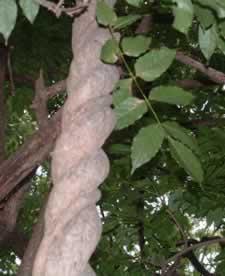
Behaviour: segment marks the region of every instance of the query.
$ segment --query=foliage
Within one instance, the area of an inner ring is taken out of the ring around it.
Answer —
[[[151,275],[158,272],[170,257],[183,248],[178,243],[187,239],[203,240],[214,236],[224,237],[225,233],[225,155],[224,146],[225,132],[224,121],[225,101],[223,81],[215,82],[211,74],[211,82],[189,90],[179,86],[179,81],[194,79],[204,84],[206,77],[193,66],[189,67],[178,63],[177,51],[196,57],[200,63],[224,72],[225,35],[225,2],[221,0],[168,0],[158,1],[130,0],[124,1],[118,0],[114,8],[104,2],[97,2],[97,20],[103,27],[111,29],[112,37],[102,48],[101,58],[104,62],[121,66],[124,76],[114,89],[113,102],[117,118],[116,130],[105,147],[111,161],[111,174],[102,187],[102,198],[98,206],[104,225],[102,240],[92,260],[98,275]],[[35,78],[40,67],[44,69],[46,79],[49,84],[63,78],[66,74],[71,54],[69,48],[71,19],[63,17],[58,21],[44,10],[40,9],[36,1],[28,1],[0,0],[0,31],[8,42],[15,45],[13,67],[16,74],[28,74]],[[35,117],[30,108],[32,91],[28,84],[16,87],[16,96],[7,93],[8,118],[7,139],[7,154],[12,154],[24,140],[36,127]],[[31,191],[25,203],[21,217],[21,228],[30,234],[31,228],[49,185],[48,173],[43,169],[41,175],[36,175]],[[208,271],[224,276],[225,270],[225,255],[223,247],[216,245],[199,248],[194,252]],[[200,275],[187,258],[182,258],[177,269],[180,275]],[[137,33],[137,27],[146,16],[152,16],[152,21],[145,32]],[[15,257],[4,254],[4,258],[8,257],[9,266],[1,262],[1,269],[8,272],[15,267]],[[57,105],[57,100],[53,100],[52,109]],[[115,33],[120,32],[120,39]],[[29,22],[35,22],[31,27]],[[24,15],[29,21],[25,21]]]

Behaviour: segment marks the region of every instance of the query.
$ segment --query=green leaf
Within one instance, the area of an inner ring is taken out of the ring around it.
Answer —
[[[130,146],[125,144],[114,144],[112,145],[111,145],[107,152],[112,153],[110,154],[125,155],[130,154]]]
[[[103,46],[101,50],[101,58],[104,62],[109,63],[115,63],[118,59],[118,55],[120,50],[119,50],[118,46],[118,42],[113,39],[109,39]]]
[[[179,141],[193,151],[198,154],[199,153],[199,149],[196,141],[193,137],[188,134],[188,130],[182,127],[177,123],[175,122],[170,121],[163,123],[163,127],[164,127],[167,133],[175,139]]]
[[[194,5],[194,10],[195,14],[203,29],[206,29],[211,26],[216,22],[216,18],[212,10],[204,6],[202,6],[197,3],[195,4]]]
[[[218,26],[219,32],[222,37],[224,37],[225,35],[225,22],[223,21],[224,22],[220,22],[220,24]]]
[[[193,17],[194,11],[193,6],[191,0],[174,0],[175,4],[176,2],[176,7],[173,8],[173,13],[175,18],[173,23],[173,27],[179,31],[183,33],[187,34],[189,28],[192,24]]]
[[[214,52],[216,48],[217,44],[217,33],[215,25],[212,26],[212,27],[206,30],[203,30],[200,25],[199,28],[199,42],[200,48],[203,54],[207,60],[209,60]]]
[[[33,0],[20,0],[19,5],[20,3],[21,9],[22,9],[24,14],[28,20],[32,23],[34,22],[34,20],[36,17],[38,13],[39,9],[39,3],[38,5],[37,1]]]
[[[131,86],[133,81],[132,78],[128,78],[126,79],[121,79],[117,82],[116,87],[116,89],[120,88],[121,89],[125,89],[129,90],[130,94],[132,89],[132,88]]]
[[[143,116],[147,111],[147,107],[145,102],[144,101],[134,97],[128,97],[117,106],[116,106],[115,110],[117,118],[117,122],[116,129],[122,129],[132,124]]]
[[[122,39],[122,43],[121,44],[124,54],[125,54],[128,56],[138,57],[141,54],[147,51],[149,47],[150,41],[151,43],[151,38],[140,35],[139,36],[133,37],[126,37]]]
[[[225,18],[225,1],[223,0],[197,0],[197,1],[201,6],[206,7],[216,12],[218,17],[221,18]]]
[[[126,99],[131,96],[129,93],[130,92],[126,89],[119,89],[116,91],[117,92],[113,94],[113,105],[116,107],[117,106]]]
[[[7,41],[15,25],[17,16],[17,6],[14,0],[0,0],[0,33],[2,33],[6,41]]]
[[[203,170],[200,162],[198,158],[193,153],[191,150],[181,143],[175,140],[170,137],[168,137],[168,139],[170,147],[171,154],[172,156],[182,168],[184,168],[187,173],[191,175],[194,180],[200,184],[203,180]]]
[[[160,148],[162,144],[165,137],[165,133],[161,126],[158,124],[154,124],[147,127],[141,129],[137,135],[133,140],[131,157],[132,159],[132,173],[139,167],[149,161],[156,155]]]
[[[129,15],[127,16],[122,16],[118,17],[116,22],[114,23],[113,28],[116,29],[121,29],[126,27],[132,24],[141,18],[143,17],[140,15]]]
[[[149,99],[152,100],[165,103],[179,105],[185,106],[189,104],[193,101],[194,97],[191,93],[186,91],[181,88],[174,86],[158,86],[160,87],[153,88],[150,93]]]
[[[111,26],[116,22],[117,18],[116,14],[112,8],[110,6],[103,2],[99,2],[97,3],[96,14],[98,23],[99,23],[105,26]]]
[[[152,81],[156,79],[162,75],[170,66],[175,58],[176,52],[175,50],[169,49],[165,47],[161,47],[163,48],[153,50],[143,56],[139,58],[138,59],[135,65],[136,74],[141,78],[146,81]]]
[[[225,41],[222,37],[218,37],[217,42],[217,46],[220,51],[225,55]]]
[[[224,213],[224,209],[220,208],[216,208],[218,209],[210,210],[208,213],[206,217],[207,223],[209,227],[213,222],[217,228],[220,224],[221,224],[224,217],[225,211]]]
[[[142,0],[126,0],[127,3],[135,7],[141,7],[139,6],[143,5],[144,1]]]
[[[118,105],[127,98],[131,96],[132,94],[132,79],[130,78],[127,79],[119,80],[117,84],[115,92],[113,94],[113,105],[116,106]]]

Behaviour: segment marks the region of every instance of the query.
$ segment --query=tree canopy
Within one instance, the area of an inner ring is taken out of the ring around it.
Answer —
[[[111,38],[102,46],[100,58],[104,63],[114,65],[119,69],[120,78],[113,91],[113,107],[118,120],[115,129],[103,148],[109,156],[111,166],[109,176],[100,187],[102,195],[97,207],[103,224],[102,238],[90,262],[97,275],[188,275],[225,275],[225,85],[225,0],[118,0],[97,2],[96,19],[99,25],[111,32]],[[51,155],[55,142],[61,131],[61,111],[67,98],[66,81],[72,56],[71,46],[72,22],[88,8],[89,2],[32,0],[0,0],[0,198],[0,275],[20,275],[19,269],[33,229],[42,218],[39,214],[53,185],[50,171]]]

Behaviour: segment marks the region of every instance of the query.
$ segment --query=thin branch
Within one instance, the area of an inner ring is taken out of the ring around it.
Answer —
[[[105,236],[109,237],[107,236],[110,236],[108,235],[112,233],[120,227],[121,226],[119,223],[117,224],[113,227],[110,229],[106,231],[104,231],[102,235]]]
[[[29,86],[33,86],[34,80],[32,76],[26,75],[14,74],[13,77],[15,83],[18,84],[16,83],[21,84],[25,84]],[[10,78],[9,73],[8,71],[6,74],[6,80],[9,81],[10,81],[11,76]]]
[[[173,222],[174,222],[178,229],[182,238],[183,238],[183,244],[186,246],[183,248],[187,248],[188,246],[188,238],[182,228],[179,222],[176,218],[172,211],[167,207],[166,209],[166,213],[170,216]],[[166,265],[165,263],[162,267],[162,275],[168,276],[172,276],[175,273],[178,266],[180,262],[180,258],[177,258],[172,266],[173,267],[170,267],[169,271],[165,272],[166,270]]]
[[[201,242],[198,243],[190,246],[188,248],[184,248],[184,249],[173,256],[171,258],[167,259],[164,266],[170,263],[175,261],[179,258],[184,256],[188,253],[196,249],[206,246],[211,245],[217,243],[225,243],[225,238],[216,238],[218,239],[214,239]]]
[[[8,50],[4,45],[0,45],[0,162],[2,162],[4,160],[5,156],[5,135],[6,119],[5,104],[4,89],[4,85],[6,73],[7,59],[8,54]]]
[[[211,118],[207,119],[200,119],[188,121],[187,122],[183,122],[181,123],[183,126],[190,127],[190,128],[194,126],[195,127],[204,126],[211,127],[215,126],[219,127],[223,127],[225,124],[225,118]]]
[[[189,247],[188,246],[188,238],[185,233],[183,229],[180,224],[171,210],[167,207],[166,211],[172,219],[177,227],[184,241],[185,248]]]
[[[176,60],[182,63],[183,64],[188,65],[194,68],[204,74],[210,79],[214,82],[218,84],[225,84],[225,74],[210,67],[205,66],[204,64],[194,59],[187,56],[182,52],[178,51],[176,54]]]
[[[145,256],[145,234],[144,217],[144,191],[139,191],[139,198],[136,205],[138,217],[139,217],[137,225],[138,227],[138,240],[140,251],[140,255],[142,262]]]
[[[16,91],[14,82],[13,73],[11,59],[11,55],[10,51],[8,52],[7,65],[8,71],[10,84],[11,88],[11,93],[14,97],[15,94],[15,90]]]
[[[20,184],[23,179],[27,177],[34,169],[46,159],[53,148],[55,141],[61,130],[61,114],[62,110],[60,109],[52,118],[48,120],[47,127],[46,125],[45,131],[39,130],[32,136],[7,160],[2,163],[0,167],[0,202],[7,199],[14,191],[16,187]]]
[[[215,83],[220,84],[225,84],[225,74],[213,68],[205,66],[204,64],[194,59],[187,56],[183,53],[183,52],[179,51],[176,54],[176,60],[186,65],[188,65],[194,68],[204,74]],[[159,15],[149,15],[151,16],[146,16],[141,20],[136,29],[136,33],[147,33],[151,31],[153,27],[153,23],[159,19]],[[165,17],[165,15],[162,16]]]
[[[189,260],[192,264],[194,268],[204,276],[210,276],[214,274],[209,273],[201,263],[196,256],[193,251],[191,251],[189,252],[182,257],[184,258],[188,258]],[[188,239],[188,246],[190,246],[194,244],[198,244],[199,242],[198,240],[194,239]],[[214,240],[221,237],[216,236],[214,237],[204,237],[200,242],[208,240]],[[179,240],[178,242],[177,240],[176,246],[182,246],[184,244],[184,240]]]
[[[179,274],[177,272],[177,268],[179,267],[181,258],[178,258],[168,270],[167,272],[163,272],[162,270],[162,276],[179,276]]]
[[[46,8],[50,11],[56,15],[56,17],[60,17],[61,14],[64,13],[72,17],[72,16],[77,15],[81,13],[88,8],[89,1],[84,1],[79,3],[75,6],[67,8],[64,7],[63,4],[64,1],[60,0],[59,1],[58,3],[55,3],[48,0],[36,0],[40,5]]]
[[[209,81],[205,81],[193,79],[184,79],[182,80],[176,80],[176,85],[182,88],[187,89],[197,89],[204,88],[210,86],[215,85],[215,83]]]
[[[57,82],[53,84],[48,87],[46,87],[47,96],[49,97],[53,97],[54,96],[60,92],[61,92],[65,91],[66,87],[66,80],[60,80],[62,81],[57,81]],[[28,75],[26,75],[14,74],[13,76],[14,82],[20,84],[24,84],[33,88],[35,81],[35,80],[32,76]],[[10,81],[9,73],[7,71],[6,73],[6,80],[9,81]]]
[[[59,0],[57,4],[56,5],[56,10],[60,9],[63,5],[64,4],[64,0]]]
[[[211,276],[214,275],[209,272],[209,270],[208,272],[205,268],[199,261],[197,257],[196,256],[192,250],[191,252],[189,252],[185,255],[183,256],[185,257],[189,259],[189,260],[192,264],[195,269],[203,276]]]
[[[152,15],[145,15],[140,22],[137,27],[135,31],[136,34],[145,34],[151,32],[153,27],[153,19]]]
[[[66,89],[66,80],[63,80],[59,81],[56,83],[46,88],[46,93],[48,98],[50,98],[57,95],[60,92],[64,92]]]
[[[44,71],[40,70],[40,74],[39,78],[35,81],[35,97],[32,106],[35,110],[36,111],[36,115],[39,126],[39,127],[43,129],[46,125],[48,118],[47,100],[47,96],[46,89],[44,82],[43,72]]]

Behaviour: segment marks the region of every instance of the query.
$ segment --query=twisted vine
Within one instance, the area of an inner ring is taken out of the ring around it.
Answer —
[[[74,276],[78,275],[87,276],[96,275],[88,263],[90,257],[94,251],[101,235],[101,222],[96,207],[96,203],[100,197],[98,187],[108,175],[109,169],[109,162],[107,156],[101,148],[105,141],[112,131],[115,125],[115,115],[110,106],[112,102],[111,92],[119,76],[117,69],[110,65],[103,64],[100,60],[100,53],[102,45],[110,38],[110,33],[105,29],[100,28],[97,24],[95,18],[96,0],[92,0],[88,10],[75,20],[73,27],[72,46],[74,58],[71,64],[67,84],[68,98],[63,109],[62,126],[62,132],[56,143],[52,161],[52,177],[54,185],[50,195],[45,214],[45,225],[44,236],[36,256],[33,269],[33,276]]]

